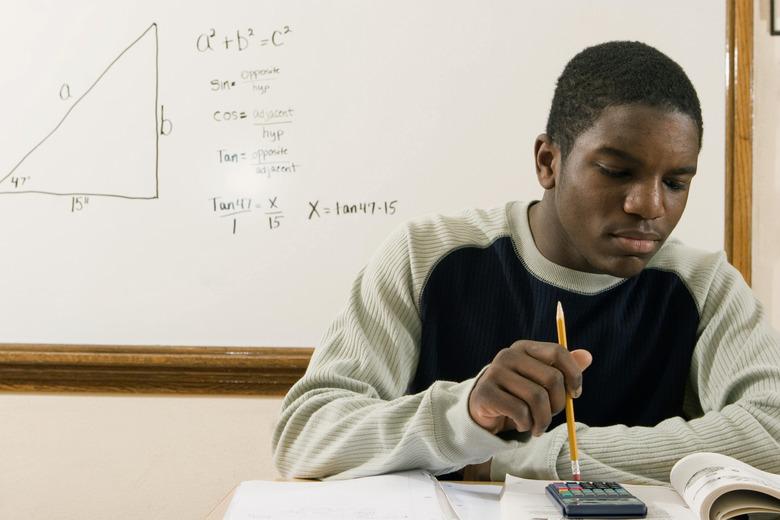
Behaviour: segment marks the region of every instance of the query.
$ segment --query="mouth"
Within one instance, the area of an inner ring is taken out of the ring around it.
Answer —
[[[628,232],[619,232],[612,234],[621,249],[629,254],[636,255],[644,255],[653,252],[661,241],[660,235],[652,233]]]

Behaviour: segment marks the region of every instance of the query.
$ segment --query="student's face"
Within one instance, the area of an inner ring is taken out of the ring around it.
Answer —
[[[559,149],[547,136],[540,136],[536,146],[538,177],[546,191],[536,216],[531,222],[538,248],[550,260],[576,270],[626,277],[638,274],[663,244],[677,224],[684,211],[692,179],[696,171],[698,154],[698,130],[694,121],[686,115],[641,105],[627,105],[607,108],[593,126],[578,137],[566,161],[562,164]]]

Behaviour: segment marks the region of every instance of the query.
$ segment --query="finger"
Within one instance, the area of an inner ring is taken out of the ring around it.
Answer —
[[[504,390],[525,402],[530,409],[534,424],[542,425],[546,429],[553,415],[563,410],[565,406],[566,398],[563,374],[556,368],[529,357],[528,360],[511,372],[511,376],[500,380]]]
[[[565,395],[567,388],[567,382],[572,386],[576,385],[581,371],[568,352],[559,345],[554,343],[531,343],[527,342],[511,350],[502,360],[497,356],[496,361],[503,363],[516,373],[521,378],[527,379],[547,390],[547,397],[552,413],[559,413],[565,406]],[[520,392],[521,390],[512,385],[508,380],[506,389],[511,392]],[[536,389],[524,389],[533,393]],[[572,373],[567,378],[566,370]],[[515,384],[521,384],[520,380]]]
[[[507,389],[507,394],[511,396],[511,400],[505,413],[515,424],[519,431],[530,431],[535,436],[541,435],[547,428],[552,421],[553,409],[550,403],[549,395],[546,389],[525,379],[522,384],[511,389]]]
[[[517,401],[510,398],[504,399],[497,396],[486,401],[480,406],[470,406],[470,412],[475,422],[488,431],[495,434],[505,431],[515,429],[520,432],[529,431],[533,426],[530,413],[528,408],[520,408],[526,404],[519,401],[519,407]]]
[[[523,392],[507,390],[507,386],[513,386],[511,382],[507,385],[507,380],[517,379],[518,375],[501,364],[492,364],[482,375],[472,391],[469,402],[470,410],[476,422],[494,433],[515,427],[519,431],[526,431],[532,428],[533,421],[530,409],[522,397],[517,395]]]
[[[592,358],[589,352],[582,350],[569,351],[561,345],[556,344],[534,343],[527,347],[528,354],[535,358],[548,363],[552,366],[559,370],[563,377],[563,383],[566,391],[574,397],[581,395],[582,379],[582,369],[590,364]],[[551,349],[549,345],[555,345]],[[574,354],[574,352],[579,352],[579,354]]]
[[[542,434],[550,424],[553,415],[564,409],[566,400],[562,377],[559,371],[528,356],[519,370],[499,364],[492,367],[491,376],[496,389],[494,405],[496,409],[511,419],[519,431],[530,431],[537,436]]]

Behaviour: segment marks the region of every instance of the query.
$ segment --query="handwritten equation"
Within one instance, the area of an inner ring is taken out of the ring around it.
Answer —
[[[394,215],[397,210],[398,200],[378,202],[361,202],[354,204],[337,202],[333,205],[327,206],[320,206],[320,201],[318,200],[313,202],[309,202],[310,209],[308,219],[319,218],[330,215],[338,216],[343,215]]]
[[[195,43],[197,51],[202,53],[220,51],[229,51],[242,52],[247,50],[254,45],[278,47],[284,45],[287,37],[293,30],[288,26],[284,26],[262,35],[256,32],[254,28],[236,29],[223,33],[218,32],[215,28],[211,28],[198,36]]]
[[[267,220],[267,226],[269,230],[281,229],[286,213],[277,195],[263,199],[248,197],[236,197],[216,196],[208,199],[208,205],[210,212],[220,218],[227,218],[232,219],[232,232],[236,234],[238,227],[237,216],[253,212],[262,214]],[[296,209],[296,216],[300,216],[305,212],[307,221],[338,217],[342,218],[351,217],[391,216],[397,213],[399,200],[348,202],[337,201],[328,205],[320,200],[308,201],[307,206],[299,205]]]

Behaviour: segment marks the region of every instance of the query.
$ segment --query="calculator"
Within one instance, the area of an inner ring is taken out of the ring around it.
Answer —
[[[545,489],[547,493],[567,518],[644,518],[647,513],[647,505],[616,482],[583,482],[557,482],[547,485]]]

